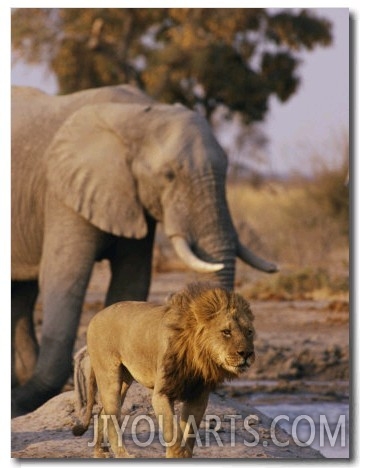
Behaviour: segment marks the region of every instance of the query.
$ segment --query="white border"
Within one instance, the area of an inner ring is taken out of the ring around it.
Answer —
[[[356,380],[353,395],[355,403],[354,454],[353,466],[364,466],[369,463],[370,407],[369,400],[370,376],[369,349],[371,328],[370,323],[371,311],[369,305],[369,267],[371,260],[370,183],[371,166],[370,133],[370,89],[371,85],[370,48],[371,44],[370,35],[370,6],[365,0],[349,2],[340,1],[313,2],[302,5],[299,1],[271,2],[265,7],[285,7],[290,8],[307,7],[311,8],[332,7],[349,7],[353,19],[354,35],[353,52],[355,56],[352,61],[354,65],[354,93],[353,150],[355,174],[353,178],[355,200],[355,225],[353,229],[354,252],[356,261],[353,280],[355,284],[354,295],[355,328],[353,332],[353,342],[355,346],[353,358],[357,369],[352,373]],[[0,201],[0,219],[9,220],[9,151],[9,100],[10,70],[3,75],[0,89],[1,109],[1,145],[2,149],[0,173],[1,196]],[[10,349],[8,336],[10,331],[9,313],[10,308],[9,293],[9,259],[10,235],[8,222],[3,221],[1,229],[0,268],[1,305],[3,310],[1,314],[1,342]],[[28,1],[17,2],[1,2],[0,10],[2,47],[1,57],[3,64],[10,68],[10,21],[10,7],[50,7],[52,2]],[[214,8],[223,7],[263,7],[261,3],[251,2],[247,5],[240,2],[223,2],[216,0],[210,3],[190,1],[184,2],[162,2],[155,4],[138,0],[134,7],[194,7],[209,6]],[[0,456],[1,466],[22,465],[22,461],[12,461],[9,457],[10,450],[9,415],[8,408],[3,405],[1,432],[2,448]],[[55,5],[67,7],[88,6],[84,3],[73,1]],[[2,396],[2,402],[10,401],[7,389],[10,387],[6,378],[2,386],[8,394]],[[245,460],[251,467],[262,466],[263,461]],[[108,2],[105,6],[124,7],[123,2]],[[101,7],[103,2],[89,1],[89,7]],[[287,462],[276,461],[273,466],[287,466]],[[237,463],[225,460],[222,466],[231,466]],[[69,466],[77,466],[81,463],[68,460]],[[54,461],[48,461],[44,466],[54,465]],[[5,356],[10,354],[5,350]],[[196,461],[192,465],[199,465]],[[8,367],[3,373],[8,372]],[[334,461],[331,465],[338,464]]]

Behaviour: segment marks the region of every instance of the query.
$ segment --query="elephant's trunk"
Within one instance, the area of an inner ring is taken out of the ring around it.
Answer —
[[[254,268],[269,273],[273,273],[278,271],[280,269],[275,264],[267,261],[261,258],[256,255],[249,249],[238,241],[237,246],[237,255],[240,259]]]
[[[225,192],[220,189],[216,192],[215,198],[209,203],[205,203],[201,206],[197,217],[198,223],[193,226],[193,232],[191,238],[194,241],[192,247],[196,255],[204,261],[221,267],[209,273],[209,279],[221,286],[231,290],[234,286],[235,268],[235,264],[237,248],[237,238],[230,215],[225,198],[220,194]]]
[[[233,284],[235,265],[235,256],[239,257],[240,259],[254,268],[269,273],[273,273],[279,270],[275,264],[262,259],[256,255],[249,249],[237,240],[236,252],[233,247],[234,243],[222,252],[215,253],[215,258],[219,258],[224,263],[216,263],[202,260],[192,251],[185,238],[180,236],[173,236],[171,240],[175,251],[185,264],[195,271],[202,273],[213,273],[219,283],[228,289],[232,288],[231,284]]]
[[[236,245],[233,239],[226,241],[217,232],[215,238],[200,238],[197,244],[194,248],[198,256],[210,262],[218,262],[224,266],[208,274],[208,279],[224,288],[232,290],[234,286],[236,251]]]
[[[180,258],[193,270],[208,274],[210,279],[217,284],[228,289],[233,289],[234,284],[236,256],[254,268],[267,272],[277,271],[277,266],[258,257],[240,242],[232,221],[224,193],[224,185],[220,182],[221,178],[210,176],[207,179],[191,185],[193,193],[187,198],[195,200],[193,204],[186,209],[175,211],[176,204],[172,205],[172,209],[165,213],[164,225],[166,233],[171,240],[175,251]]]
[[[202,260],[216,264],[223,264],[224,266],[217,270],[215,269],[213,275],[219,283],[229,289],[233,288],[235,272],[235,261],[237,256],[244,262],[254,268],[267,273],[272,273],[278,271],[278,267],[273,263],[267,261],[259,257],[248,248],[241,243],[233,224],[224,191],[225,184],[221,177],[211,177],[207,180],[205,185],[201,184],[197,185],[197,199],[204,200],[196,210],[195,219],[199,221],[193,227],[194,251]],[[214,197],[207,197],[207,193],[213,193]]]

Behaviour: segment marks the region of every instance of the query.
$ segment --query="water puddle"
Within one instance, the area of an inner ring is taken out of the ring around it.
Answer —
[[[349,404],[342,402],[318,402],[301,404],[295,403],[289,403],[290,395],[287,395],[287,402],[261,405],[255,405],[256,408],[272,419],[276,418],[277,424],[293,436],[295,440],[299,440],[298,445],[305,443],[320,451],[325,458],[349,458]]]

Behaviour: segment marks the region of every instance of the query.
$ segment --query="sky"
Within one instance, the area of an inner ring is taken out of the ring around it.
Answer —
[[[327,48],[318,47],[313,51],[300,53],[301,64],[297,73],[302,81],[298,92],[286,103],[282,104],[273,98],[269,104],[270,109],[262,128],[270,141],[266,149],[266,172],[283,175],[293,172],[312,173],[318,165],[318,158],[328,166],[337,165],[342,162],[342,154],[339,148],[348,131],[349,116],[349,11],[345,8],[316,8],[315,13],[333,22],[333,44]],[[57,92],[57,83],[55,78],[44,66],[32,67],[19,63],[12,67],[11,74],[12,84],[34,86],[52,94]]]
[[[271,140],[270,149],[271,162],[273,171],[279,172],[281,166],[286,166],[292,170],[301,171],[310,171],[316,163],[312,160],[317,154],[323,156],[329,165],[342,163],[341,143],[348,133],[349,125],[349,10],[345,8],[314,9],[320,15],[331,21],[333,25],[333,42],[330,47],[318,48],[314,51],[301,54],[302,63],[298,71],[301,81],[300,89],[287,103],[282,104],[275,101],[271,103],[271,109],[266,122],[266,131]]]

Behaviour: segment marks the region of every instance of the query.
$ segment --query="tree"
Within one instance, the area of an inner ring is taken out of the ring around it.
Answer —
[[[298,53],[303,49],[310,50],[319,45],[326,46],[331,43],[331,24],[308,10],[291,10],[277,11],[265,9],[121,9],[62,8],[58,9],[15,9],[12,14],[12,46],[15,58],[21,58],[28,63],[45,62],[57,76],[61,94],[87,88],[122,83],[134,83],[157,99],[167,102],[180,102],[191,108],[197,108],[210,119],[215,109],[221,104],[232,113],[238,112],[246,123],[263,120],[268,108],[268,100],[273,94],[284,102],[294,94],[299,84],[299,79],[296,73],[299,62]]]

